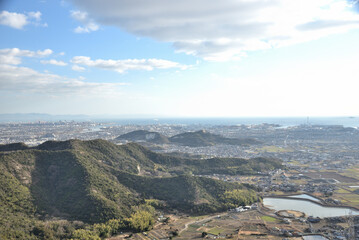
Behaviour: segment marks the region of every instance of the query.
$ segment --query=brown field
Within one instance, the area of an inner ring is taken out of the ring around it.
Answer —
[[[311,172],[303,174],[308,177],[316,179],[323,178],[330,178],[335,179],[340,182],[348,183],[352,183],[359,182],[359,180],[355,178],[351,177],[344,176],[340,174],[333,172]]]

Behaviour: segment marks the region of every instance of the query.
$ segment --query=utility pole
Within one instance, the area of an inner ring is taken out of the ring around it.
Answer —
[[[356,238],[355,226],[354,222],[354,218],[352,214],[352,211],[350,210],[347,220],[348,224],[348,240],[355,240]]]

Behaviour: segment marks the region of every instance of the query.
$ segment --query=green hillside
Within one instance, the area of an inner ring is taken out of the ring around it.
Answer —
[[[235,138],[228,138],[215,134],[208,132],[204,130],[199,130],[201,131],[191,132],[187,132],[173,136],[168,139],[173,143],[174,143],[186,146],[195,147],[200,147],[211,146],[219,144],[238,145],[250,145],[257,144],[261,143],[257,140],[248,138],[239,139]]]
[[[34,226],[34,222],[33,217],[35,213],[35,207],[32,201],[32,197],[29,189],[23,185],[2,165],[0,165],[0,216],[0,239],[30,239],[29,234]]]
[[[143,198],[163,200],[167,203],[169,208],[173,208],[197,214],[202,213],[206,213],[224,210],[227,210],[226,201],[223,201],[223,197],[226,191],[232,191],[236,189],[244,189],[248,191],[248,193],[254,191],[239,184],[220,181],[207,178],[203,178],[186,175],[164,178],[141,177],[136,175],[118,172],[117,176],[119,181],[128,187],[135,190],[140,193]],[[257,198],[249,200],[252,202]]]
[[[146,199],[156,199],[164,201],[167,208],[173,208],[190,213],[205,213],[223,210],[231,206],[225,195],[232,191],[241,190],[242,203],[250,203],[257,200],[254,191],[242,185],[234,183],[227,183],[210,179],[191,176],[187,173],[203,174],[208,173],[252,173],[261,170],[282,167],[278,161],[267,159],[255,159],[251,160],[237,159],[218,159],[194,160],[159,154],[153,152],[137,144],[133,143],[119,146],[103,140],[82,141],[78,140],[71,140],[61,142],[49,141],[32,148],[22,144],[12,145],[2,145],[0,149],[4,149],[0,154],[0,216],[7,216],[0,219],[0,239],[44,239],[46,234],[50,236],[48,239],[64,238],[71,237],[76,228],[84,228],[83,224],[72,221],[81,221],[87,224],[106,222],[111,219],[138,219],[138,217],[128,218],[134,214],[148,216],[146,212],[137,213],[133,207],[143,204]],[[59,224],[54,222],[50,224],[44,221],[52,220],[56,218],[71,221]],[[126,220],[119,225],[131,228],[130,220]],[[83,232],[75,232],[79,234],[88,234]]]
[[[114,140],[125,140],[135,142],[143,142],[159,144],[167,144],[169,143],[193,147],[200,147],[211,146],[219,144],[236,145],[252,145],[261,143],[258,140],[250,138],[244,138],[240,139],[236,138],[227,138],[220,135],[211,133],[204,130],[193,132],[187,132],[176,135],[169,138],[157,132],[152,132],[144,130],[137,130],[121,135]]]
[[[160,144],[166,144],[170,142],[168,138],[165,136],[157,132],[153,132],[145,130],[137,130],[122,135],[116,138],[116,140],[138,141],[143,141]]]

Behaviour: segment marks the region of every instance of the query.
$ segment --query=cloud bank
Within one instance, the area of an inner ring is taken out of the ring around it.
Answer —
[[[219,1],[197,0],[183,0],[179,1],[163,0],[105,0],[101,1],[93,0],[72,0],[79,8],[87,12],[90,17],[100,24],[116,26],[138,36],[150,37],[157,40],[172,43],[176,51],[201,57],[207,60],[218,61],[239,58],[249,51],[265,49],[284,46],[317,39],[321,37],[359,27],[359,15],[353,11],[353,5],[345,0],[303,0],[299,1],[277,0],[223,0]]]
[[[50,55],[54,52],[51,49],[39,50],[38,51],[22,50],[18,48],[9,48],[5,49],[0,49],[0,64],[4,64],[17,65],[21,64],[22,60],[22,57],[45,57]]]
[[[129,70],[142,70],[151,71],[155,69],[163,69],[176,68],[185,69],[189,67],[186,65],[182,65],[176,62],[160,59],[137,59],[115,60],[110,59],[108,60],[99,59],[93,60],[89,57],[85,56],[76,56],[72,58],[71,62],[74,63],[73,70],[80,71],[85,70],[80,65],[89,67],[93,67],[106,70],[110,70],[118,72],[123,73]]]
[[[45,60],[39,61],[43,64],[47,64],[59,66],[65,66],[68,64],[62,61],[60,61],[53,59],[49,59],[51,60]]]
[[[87,82],[83,79],[69,78],[54,74],[46,73],[42,73],[27,67],[20,66],[23,57],[46,57],[52,54],[54,52],[49,49],[35,51],[23,50],[16,48],[10,49],[0,49],[0,91],[2,92],[21,93],[19,92],[56,96],[62,96],[67,94],[88,95],[89,93],[96,96],[115,96],[119,94],[119,87],[125,84],[123,83],[99,83]],[[54,58],[50,60],[42,60],[41,63],[46,64],[52,64],[60,66],[66,66],[65,62],[55,60]]]
[[[33,93],[57,96],[62,96],[68,94],[79,94],[85,95],[92,94],[97,96],[116,95],[119,93],[117,91],[119,86],[123,85],[123,83],[91,83],[78,79],[66,78],[58,75],[38,72],[30,68],[7,65],[0,64],[0,91]]]

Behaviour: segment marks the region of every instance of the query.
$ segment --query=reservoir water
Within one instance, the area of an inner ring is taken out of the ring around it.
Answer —
[[[287,197],[294,198],[302,198],[312,200],[316,202],[321,202],[320,199],[319,199],[307,194],[301,194],[297,195],[292,195]]]
[[[318,217],[322,218],[327,217],[333,217],[349,215],[350,214],[355,215],[359,215],[359,211],[352,209],[348,208],[332,207],[325,207],[319,204],[314,203],[309,201],[292,198],[285,198],[265,197],[263,199],[263,203],[267,208],[273,209],[277,211],[282,210],[293,210],[303,212],[308,216]]]
[[[303,239],[306,240],[328,240],[328,239],[320,235],[310,235],[308,236],[303,236]]]

